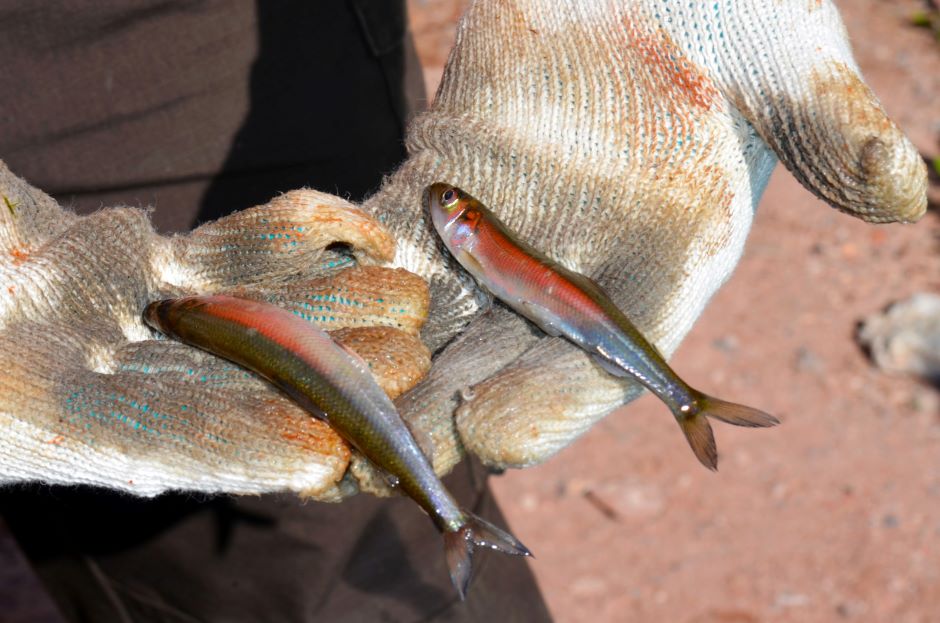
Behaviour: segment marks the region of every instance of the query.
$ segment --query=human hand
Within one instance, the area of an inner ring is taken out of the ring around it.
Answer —
[[[438,181],[458,186],[481,200],[524,240],[570,268],[595,278],[662,353],[670,355],[741,257],[754,211],[778,157],[807,189],[836,208],[870,222],[915,221],[925,210],[926,171],[914,148],[888,118],[859,74],[835,6],[829,0],[766,2],[752,0],[682,3],[653,0],[588,3],[524,0],[512,3],[477,2],[466,13],[432,110],[413,124],[409,139],[410,159],[364,207],[386,223],[399,241],[397,263],[431,280],[432,314],[421,335],[438,354],[428,378],[397,402],[405,418],[436,440],[435,468],[445,472],[467,449],[495,467],[534,465],[555,454],[610,411],[640,394],[638,384],[612,377],[564,339],[547,337],[501,305],[481,314],[486,301],[469,277],[446,256],[419,204],[425,186]]]
[[[0,162],[0,421],[0,483],[33,480],[59,484],[92,484],[150,497],[169,489],[238,493],[290,490],[319,499],[337,499],[374,479],[371,469],[332,430],[258,378],[225,361],[174,341],[158,339],[144,324],[140,314],[148,302],[170,296],[227,292],[277,303],[318,324],[366,360],[383,389],[393,397],[414,385],[430,365],[430,354],[416,336],[429,308],[424,280],[405,271],[370,265],[391,259],[395,241],[367,215],[341,199],[313,191],[296,191],[173,238],[155,235],[143,210],[113,207],[82,218],[63,210],[49,197],[18,179]],[[337,241],[349,245],[351,252],[328,247]]]
[[[622,3],[604,10],[528,0],[509,13],[492,3],[477,3],[468,13],[433,110],[415,123],[410,135],[411,158],[364,207],[388,226],[398,243],[396,263],[431,279],[431,316],[421,335],[434,350],[444,346],[426,380],[396,401],[405,419],[432,439],[437,472],[447,472],[467,448],[495,467],[524,466],[543,461],[576,438],[602,416],[639,393],[638,385],[608,375],[561,338],[547,338],[501,306],[480,315],[485,297],[442,252],[420,203],[425,185],[444,180],[472,192],[530,242],[569,267],[596,278],[663,353],[670,354],[739,259],[754,210],[778,155],[806,186],[838,208],[872,221],[915,220],[924,210],[925,167],[857,75],[837,13],[829,2],[673,6],[660,2]],[[330,500],[353,489],[350,478],[335,485],[350,459],[338,437],[252,378],[183,346],[157,341],[166,352],[151,356],[138,314],[147,300],[191,291],[230,291],[269,298],[316,274],[336,275],[329,263],[345,257],[323,248],[332,239],[349,241],[362,261],[389,259],[392,242],[360,219],[314,219],[324,233],[291,257],[278,239],[252,239],[248,254],[220,239],[240,229],[272,231],[256,214],[235,216],[179,239],[157,241],[139,212],[118,209],[78,221],[3,170],[2,189],[14,205],[0,239],[11,256],[3,270],[4,282],[20,290],[4,309],[3,362],[13,373],[0,413],[12,434],[2,448],[4,480],[34,478],[58,482],[88,482],[150,495],[166,488],[255,492],[287,488]],[[91,424],[109,432],[96,447],[54,431],[77,425],[62,410],[96,407],[113,396],[101,393],[118,372],[124,382],[172,376],[173,392],[160,394],[152,381],[140,385],[144,398],[114,411],[167,413],[160,396],[178,410],[189,404],[171,396],[201,396],[211,407],[185,422],[190,437],[148,453],[136,442],[139,419],[120,420],[129,430]],[[72,289],[50,297],[42,286],[29,285],[49,270]],[[367,488],[382,489],[360,462],[357,478]],[[317,194],[317,201],[352,215],[347,203]],[[753,38],[759,24],[776,24],[767,41]],[[227,445],[218,432],[232,425],[242,432]],[[47,427],[10,416],[35,411]],[[85,385],[95,388],[92,397],[64,392]],[[414,299],[405,295],[396,309],[413,309]],[[24,318],[46,330],[22,331]],[[41,353],[32,346],[35,336],[47,346]],[[210,371],[187,380],[188,369]],[[402,352],[419,352],[413,340]]]

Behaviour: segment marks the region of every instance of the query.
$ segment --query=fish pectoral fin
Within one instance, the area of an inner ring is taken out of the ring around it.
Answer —
[[[554,337],[558,337],[562,335],[560,328],[555,323],[554,316],[543,307],[529,301],[522,300],[518,303],[522,309],[525,316],[539,327],[543,331],[550,336]]]
[[[469,272],[479,281],[486,272],[485,268],[482,265],[471,253],[464,249],[459,252],[459,257],[455,256],[455,259]]]
[[[623,378],[629,376],[629,372],[625,370],[609,359],[601,352],[592,353],[592,357],[596,363],[608,373],[616,377]]]
[[[479,289],[480,295],[477,300],[480,304],[481,308],[490,309],[493,307],[494,295],[482,280],[482,276],[486,274],[485,269],[473,255],[464,250],[457,259],[460,264],[470,273]]]

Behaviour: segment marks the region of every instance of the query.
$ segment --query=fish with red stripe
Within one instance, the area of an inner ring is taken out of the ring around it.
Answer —
[[[519,239],[490,210],[469,194],[448,184],[438,183],[427,187],[424,201],[435,228],[452,255],[476,280],[482,287],[552,336],[563,336],[592,355],[605,370],[617,376],[630,376],[647,388],[670,408],[694,453],[701,463],[710,469],[717,469],[717,450],[708,417],[739,426],[768,427],[779,423],[776,418],[759,410],[715,398],[690,387],[672,370],[663,357],[594,281],[561,265]]]
[[[171,337],[232,361],[258,374],[276,386],[309,412],[323,418],[346,440],[381,470],[390,475],[392,482],[425,510],[444,537],[446,557],[452,580],[461,598],[465,597],[471,575],[472,553],[477,546],[515,555],[530,555],[529,550],[513,536],[460,508],[434,472],[431,465],[389,398],[372,377],[367,364],[356,354],[333,341],[326,332],[286,310],[270,304],[220,295],[161,300],[148,305],[143,315],[149,325]]]

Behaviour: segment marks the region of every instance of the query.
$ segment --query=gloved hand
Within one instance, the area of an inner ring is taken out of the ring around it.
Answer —
[[[608,4],[523,0],[513,3],[477,2],[466,15],[434,106],[409,132],[410,158],[365,205],[398,242],[395,263],[431,280],[431,312],[421,337],[438,354],[427,378],[396,401],[405,418],[433,441],[436,471],[447,472],[466,447],[494,466],[525,466],[543,461],[576,438],[602,416],[640,392],[635,383],[610,376],[566,341],[545,336],[499,305],[482,314],[487,299],[443,253],[420,203],[425,185],[444,180],[478,197],[523,238],[569,267],[594,277],[665,355],[671,353],[739,259],[754,210],[778,155],[809,189],[836,207],[871,221],[914,220],[924,211],[926,172],[914,149],[889,120],[859,77],[835,9],[830,2],[735,0],[721,3],[613,2]],[[150,495],[163,488],[240,491],[293,489],[331,500],[352,489],[350,479],[334,484],[348,462],[345,447],[323,427],[241,372],[177,344],[145,341],[138,315],[146,300],[184,290],[233,290],[280,300],[303,291],[287,285],[327,270],[343,256],[322,249],[329,239],[349,240],[362,260],[387,258],[375,233],[340,200],[317,195],[319,203],[340,207],[358,226],[340,227],[330,218],[313,218],[338,230],[291,257],[284,240],[250,236],[291,233],[270,228],[260,213],[237,215],[172,242],[155,240],[137,211],[108,211],[80,221],[63,215],[42,196],[5,175],[0,188],[16,204],[1,239],[12,256],[2,274],[16,292],[1,314],[0,357],[15,386],[0,393],[0,414],[11,433],[0,447],[0,477],[95,483]],[[161,438],[157,452],[142,453],[139,439]],[[370,296],[387,300],[397,288],[385,283]],[[357,478],[363,486],[380,489],[362,465]],[[46,289],[29,285],[31,277],[70,288]],[[91,429],[108,433],[90,443],[80,433]],[[169,392],[152,379],[162,375],[173,381]],[[140,394],[128,397],[127,382],[139,381]],[[168,420],[175,425],[170,433],[154,432]],[[219,434],[235,421],[239,435]],[[55,350],[34,350],[38,339]],[[400,352],[420,351],[414,341]],[[297,213],[282,220],[295,226]]]
[[[438,181],[457,186],[479,199],[524,240],[574,270],[593,276],[662,353],[670,355],[740,258],[755,209],[778,157],[804,186],[837,209],[871,222],[916,221],[926,208],[926,170],[916,151],[886,114],[860,76],[835,6],[828,0],[720,0],[715,2],[518,0],[514,2],[475,2],[464,17],[432,110],[413,124],[409,136],[410,159],[364,207],[388,225],[399,241],[398,263],[431,279],[432,308],[423,336],[433,351],[445,345],[426,380],[399,401],[404,417],[436,440],[435,466],[442,471],[458,459],[463,446],[495,467],[536,465],[570,443],[600,418],[641,392],[637,383],[613,377],[562,338],[548,338],[502,306],[480,315],[485,300],[463,271],[444,256],[419,202],[424,186]]]
[[[429,308],[426,282],[404,270],[368,265],[392,259],[394,240],[367,215],[341,199],[313,191],[296,191],[171,239],[154,234],[144,210],[114,207],[83,218],[63,211],[52,199],[18,179],[0,162],[0,429],[0,483],[26,480],[103,486],[147,496],[171,489],[240,493],[292,490],[317,499],[336,499],[356,490],[356,476],[371,480],[371,471],[332,430],[258,378],[230,363],[179,343],[159,338],[142,323],[141,311],[149,301],[189,293],[224,292],[276,302],[317,323],[367,360],[380,385],[393,397],[417,383],[430,366],[430,354],[416,336]],[[353,251],[325,248],[335,242],[347,243]]]

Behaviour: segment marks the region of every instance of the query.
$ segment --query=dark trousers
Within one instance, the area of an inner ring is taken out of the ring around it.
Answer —
[[[305,185],[358,200],[373,191],[404,157],[403,130],[408,109],[406,90],[409,46],[403,1],[371,0],[234,3],[190,0],[119,0],[30,3],[0,0],[0,156],[15,172],[80,212],[115,204],[155,206],[154,223],[162,231],[176,231],[267,200],[278,193]],[[441,540],[426,516],[408,498],[378,499],[363,494],[340,504],[302,503],[292,494],[242,497],[171,494],[147,501],[100,490],[34,485],[0,492],[0,511],[61,610],[72,621],[288,622],[293,621],[541,621],[550,619],[525,560],[483,553],[476,558],[477,576],[466,603],[458,603],[445,568]],[[478,467],[465,463],[444,481],[464,507],[505,526]]]

